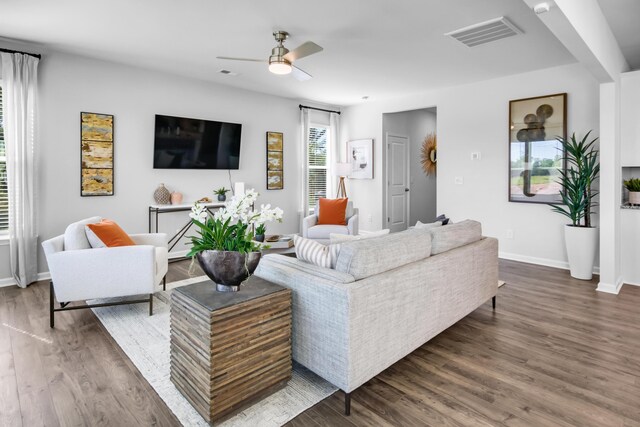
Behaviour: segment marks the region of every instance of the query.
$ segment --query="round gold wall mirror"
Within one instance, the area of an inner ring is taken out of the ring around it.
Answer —
[[[435,175],[437,170],[437,138],[435,133],[431,133],[425,137],[421,149],[421,162],[423,170],[426,175]]]

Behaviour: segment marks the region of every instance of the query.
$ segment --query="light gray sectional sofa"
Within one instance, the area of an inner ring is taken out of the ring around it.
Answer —
[[[291,257],[272,255],[263,256],[255,275],[293,289],[293,358],[345,392],[345,411],[349,414],[350,402],[349,393],[425,343],[496,295],[498,279],[498,243],[496,239],[482,237],[480,222],[467,221],[431,229],[413,229],[373,239],[343,243],[334,269],[321,268]]]

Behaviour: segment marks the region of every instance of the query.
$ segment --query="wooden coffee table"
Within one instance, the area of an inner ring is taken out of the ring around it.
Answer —
[[[291,290],[252,275],[242,286],[239,292],[216,292],[214,283],[209,280],[173,289],[171,300],[171,380],[182,394],[209,423],[216,420],[284,386],[291,376]]]

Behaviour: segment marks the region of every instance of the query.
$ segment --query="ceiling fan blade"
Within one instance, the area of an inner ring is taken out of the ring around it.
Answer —
[[[217,59],[228,60],[240,61],[255,62],[267,62],[267,60],[257,59],[247,58],[227,57],[218,56],[216,57]]]
[[[291,75],[296,79],[299,81],[305,81],[309,80],[313,77],[312,76],[299,68],[294,66],[292,66],[292,70]]]
[[[323,48],[315,43],[310,41],[307,41],[293,50],[287,53],[284,57],[287,61],[293,62],[304,57],[317,53],[322,52]]]

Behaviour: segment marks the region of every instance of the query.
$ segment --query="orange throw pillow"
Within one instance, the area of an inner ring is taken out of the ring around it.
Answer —
[[[331,199],[321,198],[319,200],[319,215],[317,225],[346,225],[346,213],[348,198]]]
[[[124,230],[113,221],[104,219],[100,223],[88,224],[85,226],[107,247],[131,246],[136,244],[135,243]]]

